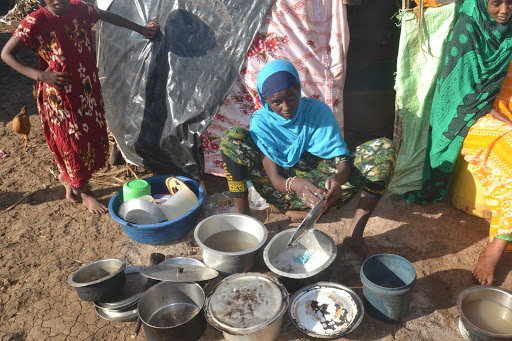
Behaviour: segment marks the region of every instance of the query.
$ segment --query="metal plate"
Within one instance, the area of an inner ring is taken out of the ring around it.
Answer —
[[[336,283],[324,282],[320,282],[300,289],[292,296],[288,313],[290,321],[294,324],[297,329],[312,337],[321,338],[338,338],[351,332],[359,325],[362,320],[364,313],[364,308],[361,300],[354,291],[347,287]]]
[[[126,307],[138,301],[144,292],[144,286],[147,280],[147,278],[141,275],[140,272],[141,266],[130,266],[125,269],[126,282],[121,291],[120,295],[110,298],[99,301],[95,301],[94,304],[96,307],[110,309],[121,309]]]
[[[98,307],[96,305],[95,309],[98,315],[103,318],[110,321],[121,322],[133,321],[137,319],[138,315],[138,302],[137,302],[123,309],[119,310],[109,309]]]
[[[146,277],[161,281],[180,282],[193,282],[210,280],[218,276],[219,274],[216,270],[200,265],[178,264],[160,264],[150,267],[142,268],[140,272]]]

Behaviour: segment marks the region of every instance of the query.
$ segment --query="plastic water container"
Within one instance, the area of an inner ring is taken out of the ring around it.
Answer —
[[[469,169],[473,166],[465,161],[463,157],[459,157],[449,195],[451,199],[452,205],[458,209],[475,216],[485,218],[491,218],[492,214],[487,205],[481,184],[473,175]]]
[[[178,218],[184,215],[194,208],[198,202],[198,198],[191,190],[187,188],[182,188],[159,206],[164,212],[168,219],[169,220],[173,220]]]
[[[416,272],[414,266],[407,260],[400,256],[392,254],[377,254],[366,259],[362,266],[360,273],[361,279],[363,286],[363,293],[368,305],[368,313],[378,319],[387,322],[401,321],[409,312],[411,297],[411,291],[416,282]]]

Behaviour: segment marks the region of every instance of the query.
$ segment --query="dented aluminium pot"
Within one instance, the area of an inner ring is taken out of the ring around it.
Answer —
[[[229,341],[271,341],[276,339],[280,332],[284,315],[287,310],[289,302],[287,289],[273,276],[259,273],[240,273],[228,277],[221,281],[208,297],[205,305],[206,319],[213,327],[223,332],[225,338]]]
[[[204,332],[207,324],[202,310],[205,298],[204,292],[200,285],[196,283],[184,283],[160,282],[146,291],[140,299],[138,305],[138,313],[143,326],[147,341],[191,341],[199,339]]]

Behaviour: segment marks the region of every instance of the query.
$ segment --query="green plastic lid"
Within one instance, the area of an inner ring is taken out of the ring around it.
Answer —
[[[129,181],[124,184],[123,189],[123,200],[124,202],[131,199],[138,198],[145,195],[151,195],[151,188],[148,182],[144,180],[140,179],[135,179]]]

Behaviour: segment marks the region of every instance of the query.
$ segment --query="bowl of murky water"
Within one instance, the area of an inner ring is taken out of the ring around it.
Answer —
[[[214,269],[223,274],[232,274],[250,271],[254,264],[257,251],[265,244],[268,234],[266,227],[258,220],[248,215],[233,213],[221,213],[209,217],[201,221],[196,227],[194,233],[195,240],[202,250],[203,261],[206,266]]]
[[[459,296],[457,302],[457,306],[459,314],[459,329],[461,333],[466,339],[473,340],[512,340],[512,292],[495,286],[474,286],[463,291]]]

